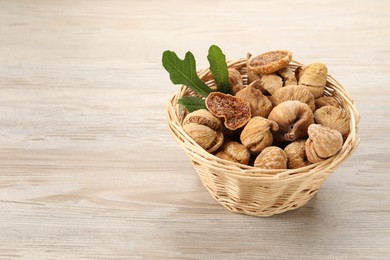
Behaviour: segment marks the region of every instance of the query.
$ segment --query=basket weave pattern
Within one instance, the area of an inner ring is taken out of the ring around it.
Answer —
[[[217,202],[231,211],[256,216],[269,216],[298,208],[306,204],[318,191],[321,185],[337,166],[349,156],[357,146],[359,142],[356,136],[359,114],[349,93],[332,77],[328,76],[325,92],[325,96],[332,96],[339,100],[341,106],[350,117],[350,132],[341,149],[336,155],[322,162],[297,169],[279,170],[266,170],[223,160],[205,151],[185,133],[182,127],[183,120],[187,113],[185,109],[177,103],[180,97],[197,95],[186,86],[181,86],[170,100],[167,106],[168,122],[168,127],[171,133],[190,159],[200,178],[202,183]],[[245,62],[247,61],[244,58],[228,63],[228,67],[234,67],[242,73],[245,85],[247,81]],[[208,68],[197,73],[202,80],[209,79],[211,74]],[[288,66],[294,69],[302,64],[293,60]],[[211,87],[215,87],[213,81],[209,80],[207,84]]]

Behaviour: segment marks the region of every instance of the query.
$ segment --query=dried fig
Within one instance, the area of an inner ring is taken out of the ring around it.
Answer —
[[[328,71],[326,65],[321,63],[314,63],[303,67],[299,74],[298,84],[306,86],[308,90],[312,93],[315,98],[322,96],[323,94],[327,79],[327,75]]]
[[[298,85],[292,85],[281,88],[274,93],[272,97],[273,105],[275,106],[283,102],[291,100],[296,100],[308,104],[312,111],[316,110],[315,109],[314,97],[313,96],[304,86]]]
[[[216,117],[207,110],[205,109],[200,109],[188,114],[184,119],[182,124],[183,126],[189,123],[194,123],[203,125],[207,126],[213,130],[217,131],[220,130],[222,124],[220,119]]]
[[[261,91],[265,96],[269,96],[274,94],[275,92],[283,87],[283,82],[281,78],[275,74],[270,74],[268,75],[262,75],[259,81],[255,81],[253,82],[253,86]]]
[[[316,109],[318,109],[324,106],[330,106],[339,107],[340,105],[338,101],[334,97],[330,96],[323,96],[325,97],[320,97],[315,99],[315,103]]]
[[[314,123],[314,118],[313,113],[309,106],[305,103],[299,101],[293,100],[295,101],[286,101],[274,107],[269,116],[268,119],[274,121],[279,125],[279,129],[276,133],[274,137],[277,141],[293,141],[299,138],[303,138],[307,136],[307,130],[310,124]]]
[[[311,164],[308,160],[306,154],[305,148],[305,144],[306,140],[302,139],[293,142],[287,145],[284,149],[285,152],[287,156],[288,161],[287,159],[288,168],[290,169],[294,169],[306,166],[310,164]]]
[[[293,85],[297,85],[297,81],[294,73],[291,68],[287,67],[284,67],[276,72],[276,74],[280,76],[283,80],[283,86]]]
[[[241,144],[237,142],[231,141],[227,141],[229,142],[224,143],[220,150],[216,155],[218,157],[222,159],[247,165],[249,162],[250,158],[250,154],[247,148]]]
[[[332,106],[325,106],[318,109],[314,112],[314,118],[316,123],[319,124],[329,127],[338,131],[345,137],[349,134],[350,128],[350,119],[347,113],[339,108]]]
[[[255,116],[246,125],[243,130],[240,136],[240,140],[245,147],[248,148],[251,153],[256,154],[260,153],[264,148],[271,145],[273,141],[273,136],[271,131],[278,131],[278,126],[275,122],[271,121],[259,116]]]
[[[224,118],[224,123],[227,128],[231,130],[235,130],[243,126],[250,120],[251,116],[251,110],[250,106],[248,102],[240,98],[226,94],[218,92],[213,92],[208,95],[205,102],[207,109],[215,116],[220,118]]]
[[[244,88],[242,77],[239,71],[234,68],[228,68],[229,81],[230,85],[231,92],[235,95],[237,92]]]
[[[249,57],[247,65],[248,66],[248,70],[253,72],[256,74],[270,74],[275,72],[279,70],[288,65],[292,58],[292,52],[284,50],[283,51],[279,51],[273,51],[265,53],[255,56]]]
[[[262,150],[262,151],[257,157],[254,162],[254,166],[259,168],[268,169],[287,169],[287,157],[284,151],[280,148],[276,146],[269,146]]]
[[[183,130],[197,143],[203,148],[207,151],[211,153],[215,151],[222,145],[224,138],[223,134],[220,130],[221,126],[221,121],[207,110],[205,109],[201,109],[188,114],[185,118],[183,122]]]
[[[251,113],[252,117],[257,116],[268,117],[268,116],[271,111],[273,107],[271,101],[265,96],[264,96],[260,90],[255,88],[254,86],[259,81],[255,81],[245,88],[239,91],[236,95],[236,97],[238,97],[242,99],[247,101],[250,105],[251,109]]]
[[[330,128],[319,124],[313,124],[309,126],[308,131],[309,138],[306,140],[305,147],[307,157],[310,162],[315,163],[319,162],[336,154],[341,148],[343,143],[343,139],[341,133],[336,130]]]
[[[248,83],[251,83],[257,80],[260,80],[261,79],[261,75],[256,74],[253,72],[248,70]]]

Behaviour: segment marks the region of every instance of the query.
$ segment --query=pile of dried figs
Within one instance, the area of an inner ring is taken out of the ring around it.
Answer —
[[[319,162],[335,155],[341,148],[350,130],[349,116],[343,109],[336,98],[324,95],[324,88],[327,81],[327,66],[321,63],[315,63],[293,69],[293,66],[288,66],[292,58],[292,53],[288,51],[272,51],[256,56],[248,55],[246,65],[240,70],[229,67],[228,71],[230,94],[214,91],[210,92],[204,100],[206,107],[189,113],[183,121],[182,125],[185,132],[196,142],[207,151],[222,159],[265,169],[295,169]]]

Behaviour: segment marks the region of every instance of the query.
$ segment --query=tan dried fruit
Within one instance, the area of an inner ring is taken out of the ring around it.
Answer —
[[[247,148],[241,144],[237,142],[231,141],[227,141],[229,142],[224,143],[220,150],[216,155],[218,157],[222,159],[247,165],[249,162],[250,158],[250,154]]]
[[[309,161],[313,163],[321,162],[321,161],[334,155],[340,150],[343,144],[343,139],[341,133],[336,130],[330,128],[319,124],[313,124],[309,126],[308,131],[309,138],[306,141],[305,145],[306,155]]]
[[[338,101],[334,97],[330,96],[323,96],[325,97],[320,97],[315,99],[315,103],[316,109],[318,109],[324,106],[330,106],[339,107],[340,105]]]
[[[276,72],[276,74],[280,76],[283,80],[283,86],[293,85],[297,85],[297,81],[294,73],[291,68],[287,67],[284,67]]]
[[[274,121],[278,124],[279,128],[274,137],[276,141],[293,141],[299,138],[303,138],[307,136],[307,130],[309,126],[314,122],[314,118],[313,113],[309,106],[305,103],[299,101],[293,100],[295,101],[286,101],[274,107],[269,116],[268,119]]]
[[[314,63],[303,67],[299,74],[298,84],[306,86],[308,90],[312,93],[315,98],[322,96],[323,94],[327,79],[327,75],[328,71],[326,65],[321,63]]]
[[[314,112],[314,118],[316,123],[319,124],[329,127],[338,131],[345,137],[349,134],[350,128],[350,119],[347,113],[339,108],[332,106],[325,106],[318,109]]]
[[[261,91],[265,96],[269,96],[274,94],[275,92],[283,87],[283,82],[281,78],[275,74],[271,74],[267,75],[262,75],[260,79],[253,82],[253,86]]]
[[[231,130],[235,130],[242,127],[250,120],[251,116],[251,110],[250,106],[248,102],[240,98],[226,94],[218,92],[213,92],[208,95],[205,102],[207,109],[215,116],[220,118],[224,118],[224,123],[226,127]]]
[[[302,102],[308,104],[312,111],[316,110],[315,109],[314,97],[313,96],[304,86],[298,85],[292,85],[281,88],[274,93],[272,97],[273,105],[275,106],[286,101],[293,100],[301,101]]]
[[[288,65],[292,58],[292,52],[285,50],[280,50],[278,51],[273,51],[261,54],[257,56],[253,56],[249,57],[247,65],[248,65],[248,70],[252,71],[256,74],[261,74],[261,75],[274,73],[279,70]]]
[[[253,72],[248,70],[248,83],[251,83],[257,80],[260,80],[261,79],[261,75],[256,74]]]
[[[220,130],[222,124],[220,119],[216,117],[207,110],[205,109],[200,109],[188,114],[184,119],[182,124],[183,126],[189,123],[194,123],[204,125],[216,131]]]
[[[278,131],[278,125],[272,121],[259,116],[256,116],[251,119],[244,128],[240,136],[240,140],[245,147],[248,148],[251,153],[256,154],[260,153],[264,148],[270,146],[273,141],[273,136],[270,130],[274,131]]]
[[[207,109],[201,109],[188,114],[185,118],[183,122],[183,130],[197,143],[203,148],[207,151],[211,153],[215,151],[222,145],[224,138],[223,134],[220,130],[221,126],[221,122],[220,119],[211,114]]]
[[[239,71],[234,68],[228,68],[228,74],[230,87],[231,91],[234,95],[239,91],[244,88],[242,77]]]
[[[184,131],[197,143],[203,148],[207,151],[211,153],[215,151],[222,145],[223,141],[223,136],[222,132],[217,132],[206,126],[194,123],[190,123],[183,126]]]
[[[228,68],[228,72],[229,80],[230,85],[235,85],[239,84],[243,85],[243,82],[242,77],[240,73],[237,69],[233,68]]]
[[[248,102],[251,108],[251,113],[252,117],[257,116],[268,117],[268,116],[272,109],[273,108],[272,103],[266,96],[264,96],[260,90],[255,88],[254,85],[258,83],[258,81],[255,81],[245,88],[239,91],[236,95],[236,97],[238,97]]]
[[[295,169],[303,167],[308,165],[311,164],[308,160],[306,154],[305,148],[305,144],[306,140],[305,139],[301,139],[293,142],[288,145],[284,148],[284,150],[287,156],[288,161],[287,159],[288,168],[291,169]]]
[[[287,169],[287,156],[284,151],[280,148],[275,146],[269,146],[264,149],[257,157],[254,162],[254,166],[259,168],[266,169]]]

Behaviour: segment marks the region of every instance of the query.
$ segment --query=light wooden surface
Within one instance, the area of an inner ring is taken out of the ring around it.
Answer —
[[[171,259],[286,259],[390,259],[390,136],[390,87],[390,2],[385,0],[355,1],[188,1],[25,1],[1,0],[0,5],[0,259]],[[219,44],[229,59],[244,57],[247,52],[258,53],[276,49],[291,49],[296,60],[305,63],[321,61],[327,64],[332,75],[344,85],[355,99],[361,115],[359,133],[361,144],[354,154],[330,176],[317,195],[303,208],[269,218],[257,218],[228,212],[214,201],[203,187],[185,154],[169,135],[166,125],[165,104],[176,89],[161,66],[161,53],[168,48],[183,56],[188,49],[193,52],[200,68],[207,65],[207,49],[212,44]]]

